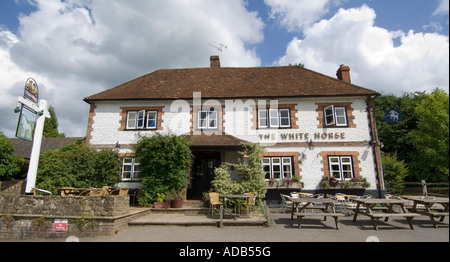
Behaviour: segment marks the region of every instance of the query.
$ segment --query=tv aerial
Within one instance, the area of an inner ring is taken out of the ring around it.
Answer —
[[[227,46],[221,43],[211,42],[210,41],[209,46],[210,46],[214,48],[222,54],[223,49],[227,49]]]

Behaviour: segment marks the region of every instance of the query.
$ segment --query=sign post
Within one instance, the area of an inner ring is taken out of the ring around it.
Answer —
[[[33,142],[27,178],[25,193],[27,194],[31,194],[36,182],[36,177],[39,159],[44,127],[45,119],[50,117],[47,100],[39,100],[39,93],[37,84],[35,80],[30,78],[26,81],[24,95],[23,97],[18,97],[18,101],[22,107],[17,129],[16,134],[17,137]]]

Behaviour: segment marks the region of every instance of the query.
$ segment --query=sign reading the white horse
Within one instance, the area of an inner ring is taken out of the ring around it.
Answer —
[[[38,86],[36,82],[33,78],[28,78],[25,85],[24,96],[24,98],[28,99],[33,102],[37,104],[38,104],[39,97],[39,93]]]
[[[385,119],[386,123],[394,123],[402,121],[402,117],[401,110],[399,109],[392,109],[390,110],[386,110],[385,113]]]
[[[24,139],[29,141],[33,141],[34,132],[36,124],[36,112],[35,112],[27,107],[26,106],[22,106],[22,108],[19,119],[18,124],[16,131],[16,137]]]

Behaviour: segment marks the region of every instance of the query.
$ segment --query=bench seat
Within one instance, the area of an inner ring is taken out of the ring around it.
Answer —
[[[342,213],[294,213],[295,217],[296,215],[298,219],[298,228],[301,229],[301,219],[305,217],[324,217],[324,220],[326,220],[326,217],[333,217],[335,221],[336,229],[337,230],[339,230],[338,225],[338,217],[346,216]]]

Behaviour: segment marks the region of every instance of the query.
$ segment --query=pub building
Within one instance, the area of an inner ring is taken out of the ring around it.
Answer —
[[[373,99],[379,96],[377,92],[352,84],[350,78],[350,68],[342,64],[337,71],[337,78],[324,75],[299,66],[231,68],[220,67],[219,56],[211,56],[209,68],[161,69],[84,99],[90,106],[86,141],[91,148],[101,149],[106,148],[118,150],[123,159],[122,166],[122,180],[118,186],[137,188],[141,186],[139,179],[140,168],[134,157],[133,147],[141,136],[150,136],[155,133],[183,135],[191,139],[194,158],[188,188],[188,199],[201,199],[202,193],[210,190],[215,168],[225,163],[237,163],[241,160],[242,142],[258,143],[266,147],[262,162],[268,185],[266,201],[280,201],[280,194],[295,191],[314,193],[351,191],[356,194],[368,194],[379,196],[385,193],[381,164],[380,145],[377,136],[373,107]],[[338,183],[336,188],[324,188],[321,184],[323,177],[334,177]],[[366,180],[371,186],[362,188],[352,181]],[[292,183],[294,177],[298,183]]]

